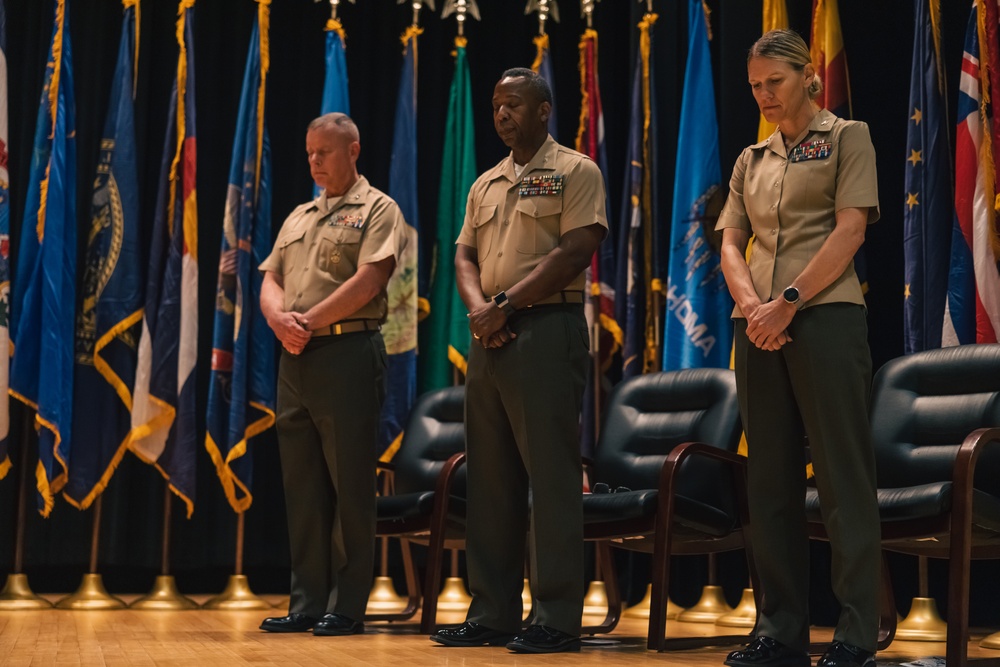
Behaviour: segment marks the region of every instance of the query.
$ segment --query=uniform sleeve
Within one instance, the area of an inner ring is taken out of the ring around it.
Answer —
[[[746,210],[744,199],[744,186],[746,174],[746,170],[750,149],[746,148],[736,160],[731,177],[729,194],[715,228],[716,231],[721,231],[727,228],[733,228],[751,232],[751,225]]]
[[[560,237],[573,229],[585,227],[595,224],[602,225],[606,237],[608,228],[605,187],[602,172],[591,159],[581,158],[573,169],[565,175],[562,212],[560,220]]]
[[[279,249],[281,245],[280,242],[285,235],[287,235],[289,226],[287,219],[279,231],[271,252],[259,266],[258,269],[261,274],[270,271],[279,274],[283,274],[283,270],[282,254]]]
[[[373,207],[369,219],[366,224],[367,228],[363,237],[358,257],[358,266],[378,262],[389,257],[396,257],[399,250],[398,245],[398,236],[400,232],[400,227],[405,224],[402,214],[397,204],[388,197],[382,197],[380,201]]]
[[[839,156],[835,204],[835,211],[853,207],[869,209],[868,224],[875,222],[880,216],[877,189],[877,174],[874,148],[872,144],[867,124],[860,122],[850,122],[840,134],[838,150]]]
[[[472,247],[476,247],[476,235],[474,227],[474,212],[476,208],[475,203],[479,184],[478,180],[470,189],[469,195],[467,199],[466,210],[464,221],[458,237],[455,243]]]

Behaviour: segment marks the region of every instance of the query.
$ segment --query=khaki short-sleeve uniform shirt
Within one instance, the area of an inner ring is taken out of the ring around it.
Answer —
[[[400,209],[390,197],[370,185],[363,176],[340,198],[327,198],[323,192],[314,200],[295,209],[283,223],[271,253],[259,267],[260,272],[272,271],[281,276],[284,292],[284,308],[290,312],[304,312],[323,300],[351,278],[362,264],[373,263],[395,255],[404,223]],[[384,320],[387,312],[387,296],[385,289],[348,319],[371,319]]]
[[[573,229],[599,224],[607,230],[608,225],[605,207],[605,189],[602,175],[596,164],[586,156],[557,144],[550,135],[525,167],[520,177],[516,177],[513,157],[509,156],[479,177],[470,189],[465,220],[456,243],[473,247],[477,250],[483,295],[490,296],[512,287],[527,276],[558,244],[562,235]],[[585,277],[582,272],[564,290],[583,290]]]
[[[776,131],[770,138],[746,148],[736,161],[730,183],[730,194],[715,229],[737,228],[755,235],[748,264],[755,290],[762,303],[777,298],[798,277],[836,227],[836,211],[854,207],[868,209],[868,224],[874,223],[879,217],[875,155],[867,124],[860,122],[843,120],[822,109],[814,118],[804,136],[791,152],[786,152],[780,131]],[[846,302],[864,305],[863,293],[852,261],[842,275],[801,307],[836,302]],[[743,317],[738,307],[733,310],[733,317]]]

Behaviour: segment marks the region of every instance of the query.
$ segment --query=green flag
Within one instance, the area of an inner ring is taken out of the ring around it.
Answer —
[[[456,41],[456,66],[451,88],[444,145],[438,213],[435,271],[432,277],[430,313],[425,326],[427,334],[421,342],[422,391],[452,386],[454,367],[464,375],[470,340],[466,310],[459,296],[455,281],[454,259],[455,243],[464,220],[468,192],[477,176],[476,170],[470,75],[464,38],[458,37]]]

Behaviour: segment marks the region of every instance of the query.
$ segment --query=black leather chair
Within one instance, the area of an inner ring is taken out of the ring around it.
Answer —
[[[1000,344],[951,347],[919,353],[889,361],[875,376],[870,412],[877,467],[878,499],[884,550],[949,559],[947,665],[961,667],[969,663],[967,652],[969,613],[970,558],[1000,558]],[[805,500],[811,531],[814,537],[824,538],[816,490],[810,489]],[[886,592],[892,599],[886,576]]]
[[[427,635],[434,632],[444,553],[446,549],[464,548],[465,520],[465,485],[464,386],[458,386],[427,393],[420,397],[411,412],[400,448],[392,463],[393,489],[391,494],[380,496],[377,503],[377,535],[402,538],[409,602],[405,611],[395,614],[370,614],[367,620],[398,620],[413,617],[420,598],[420,587],[409,551],[410,542],[428,546],[420,630]]]
[[[647,644],[650,649],[691,647],[691,640],[665,639],[670,554],[703,554],[750,548],[743,531],[749,525],[746,510],[746,458],[737,454],[741,430],[734,372],[724,369],[695,369],[644,375],[622,382],[610,397],[593,464],[590,481],[628,489],[612,493],[584,495],[585,540],[596,541],[609,599],[609,614],[603,625],[585,630],[609,632],[617,623],[621,607],[609,546],[652,553],[652,589]],[[746,635],[696,639],[697,645],[746,642]]]

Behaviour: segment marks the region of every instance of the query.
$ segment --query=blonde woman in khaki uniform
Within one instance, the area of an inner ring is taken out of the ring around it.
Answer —
[[[819,667],[873,667],[878,625],[880,531],[875,494],[875,467],[867,414],[871,369],[864,298],[852,259],[864,240],[866,226],[879,218],[874,150],[865,123],[842,120],[812,102],[821,89],[802,38],[792,31],[771,31],[755,43],[748,58],[748,80],[763,116],[779,127],[771,137],[744,150],[734,165],[728,200],[716,228],[723,233],[722,266],[735,303],[735,362],[741,411],[749,448],[749,492],[754,556],[763,594],[755,638],[745,649],[729,654],[725,664],[809,667],[809,554],[804,505],[803,435],[808,437],[825,526],[832,549],[832,587],[843,607],[831,647],[818,663]],[[751,234],[755,238],[748,262],[745,254]]]

